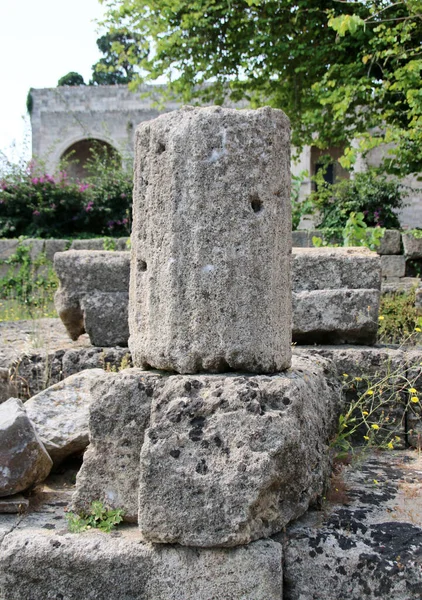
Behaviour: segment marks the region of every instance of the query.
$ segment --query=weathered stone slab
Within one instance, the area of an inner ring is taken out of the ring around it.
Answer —
[[[107,292],[95,292],[84,295],[80,302],[80,306],[84,316],[84,327],[90,338],[91,342],[94,346],[103,346],[107,347],[116,346],[127,346],[129,337],[128,314],[128,291],[111,293]]]
[[[404,250],[405,257],[408,259],[418,259],[422,258],[422,238],[418,238],[414,237],[411,233],[403,233],[402,238]]]
[[[302,248],[294,249],[292,257],[293,321],[293,341],[300,343],[363,343],[372,344],[376,342],[381,279],[379,255],[364,248]]]
[[[92,251],[104,251],[104,238],[93,238],[91,239],[77,239],[73,240],[71,244],[70,249],[79,251],[83,250]]]
[[[153,398],[150,423],[141,452],[139,508],[139,526],[145,538],[152,542],[169,543],[203,547],[240,545],[279,531],[290,521],[298,517],[321,494],[330,469],[330,460],[327,443],[337,424],[339,393],[328,361],[301,357],[294,360],[292,368],[285,373],[273,376],[210,375],[190,376],[171,376],[163,379],[163,387]]]
[[[20,514],[24,512],[28,509],[29,503],[28,499],[24,498],[21,494],[16,494],[14,495],[0,498],[0,514],[13,514],[17,513]]]
[[[45,479],[51,470],[52,462],[35,429],[28,417],[21,401],[16,398],[12,398],[0,405],[0,497],[13,495],[24,490]]]
[[[219,107],[200,108],[186,107],[140,125],[137,131],[129,322],[131,350],[135,366],[146,366],[187,373],[202,371],[219,372],[238,370],[256,373],[277,372],[290,366],[290,332],[290,261],[291,239],[290,194],[290,138],[289,123],[284,113],[267,107],[256,111],[227,109]]]
[[[292,252],[292,290],[297,293],[305,291],[346,289],[350,290],[361,289],[367,290],[371,289],[379,290],[381,284],[380,259],[377,254],[363,247],[354,247],[338,248],[325,247],[321,248],[294,248]]]
[[[85,454],[82,467],[77,477],[76,491],[72,501],[72,507],[77,513],[87,511],[93,500],[101,500],[107,507],[123,509],[125,521],[137,522],[139,479],[139,459],[145,431],[149,424],[152,396],[158,393],[161,379],[159,375],[137,369],[129,369],[118,373],[104,373],[98,377],[91,390],[94,400],[90,408],[89,428],[90,432],[90,444]]]
[[[382,255],[381,258],[381,265],[382,275],[384,278],[391,277],[398,277],[400,278],[405,276],[406,260],[403,255]]]
[[[7,600],[38,600],[50,598],[65,600],[81,600],[89,597],[102,600],[282,600],[282,545],[269,540],[259,541],[242,548],[203,550],[178,547],[163,547],[146,544],[133,527],[124,530],[116,536],[97,532],[82,534],[61,534],[40,528],[26,528],[22,525],[18,530],[6,535],[0,553],[0,593]]]
[[[97,378],[103,375],[104,371],[100,369],[89,369],[73,375],[37,394],[25,403],[25,408],[28,416],[34,424],[44,445],[55,465],[63,461],[66,457],[83,452],[89,443],[88,421],[89,407],[93,399],[90,392],[90,388]]]
[[[351,343],[372,344],[376,342],[379,304],[379,291],[375,290],[314,290],[307,292],[293,293],[293,341],[300,343],[319,343],[323,344],[342,343]]]
[[[329,501],[325,504],[323,512],[310,512],[287,528],[286,535],[276,537],[283,544],[284,600],[304,600],[313,599],[336,600],[342,599],[357,600],[367,599],[372,600],[417,600],[421,597],[422,585],[422,483],[420,475],[422,467],[421,458],[415,453],[386,452],[359,459],[334,480]]]
[[[75,340],[83,333],[87,331],[93,344],[99,346],[110,346],[127,343],[128,331],[127,316],[129,277],[129,252],[102,251],[77,251],[72,250],[55,254],[54,265],[60,281],[60,287],[55,297],[55,303],[57,311],[65,326],[71,338]]]
[[[59,239],[45,239],[45,245],[44,249],[47,259],[52,262],[54,261],[54,256],[56,252],[62,252],[67,250],[71,244],[71,240]]]

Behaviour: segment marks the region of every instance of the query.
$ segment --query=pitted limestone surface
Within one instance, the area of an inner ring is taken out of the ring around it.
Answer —
[[[291,316],[290,271],[291,236],[289,121],[284,113],[267,107],[256,111],[225,109],[218,107],[200,108],[187,107],[138,126],[136,138],[134,209],[132,237],[131,278],[129,321],[130,335],[129,344],[135,365],[185,373],[241,371],[255,373],[278,372],[290,366]]]

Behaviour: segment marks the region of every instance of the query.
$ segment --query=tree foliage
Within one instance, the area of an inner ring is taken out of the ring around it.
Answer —
[[[142,38],[139,34],[129,32],[128,28],[122,28],[118,29],[114,29],[97,39],[97,46],[104,56],[96,63],[92,67],[93,73],[90,84],[104,85],[127,84],[133,80],[136,74],[136,65],[144,59],[148,54],[148,50],[143,47]]]
[[[57,85],[60,86],[74,86],[85,85],[84,81],[83,76],[76,72],[70,72],[60,78]]]
[[[149,41],[152,51],[141,58],[131,55],[128,62],[138,65],[141,73],[132,77],[134,86],[143,81],[154,81],[165,76],[171,91],[187,101],[198,99],[222,104],[228,97],[235,101],[244,99],[254,106],[268,104],[283,109],[291,119],[293,130],[293,143],[298,147],[311,142],[322,148],[346,144],[343,166],[351,166],[357,153],[350,143],[356,138],[363,153],[384,142],[395,145],[386,168],[403,174],[422,170],[422,0],[323,0],[319,2],[298,0],[108,0],[107,24],[110,29],[124,27]]]

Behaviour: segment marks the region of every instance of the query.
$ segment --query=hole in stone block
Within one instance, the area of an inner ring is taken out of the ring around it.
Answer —
[[[283,403],[285,406],[289,406],[291,402],[289,398],[285,397],[284,397],[282,401],[283,401]]]
[[[157,154],[159,154],[163,153],[166,149],[165,145],[161,142],[158,142],[157,147]]]
[[[261,212],[263,209],[263,204],[261,200],[257,194],[256,194],[252,196],[251,195],[250,202],[251,206],[254,212],[257,213]]]
[[[147,270],[147,264],[146,262],[142,260],[138,260],[138,269],[143,272]]]

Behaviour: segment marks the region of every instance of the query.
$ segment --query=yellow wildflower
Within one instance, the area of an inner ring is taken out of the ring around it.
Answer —
[[[366,440],[369,440],[370,439],[369,436],[366,435],[362,437]]]
[[[365,417],[366,416],[370,414],[366,411],[362,411],[362,413]]]
[[[412,396],[410,399],[412,403],[417,403],[419,402],[419,398],[415,396]]]
[[[373,482],[376,486],[377,485],[379,484],[378,480],[374,479],[373,478]]]
[[[387,445],[388,448],[390,449],[394,449],[394,446],[392,442],[390,441]]]
[[[414,394],[418,393],[417,392],[417,390],[416,389],[412,387],[413,388],[409,388],[409,393]]]
[[[377,424],[372,424],[371,427],[373,430],[377,430],[379,429],[379,425]]]
[[[398,441],[400,441],[401,438],[399,436],[395,436],[395,440]]]
[[[344,373],[343,372],[343,377],[346,378],[348,378],[348,374]]]
[[[422,331],[421,328],[417,327],[415,329],[416,332],[421,332]]]
[[[384,320],[385,317],[381,315],[381,316],[378,317],[379,322],[380,321]]]
[[[373,395],[374,393],[374,391],[370,389],[366,391],[367,395]]]

